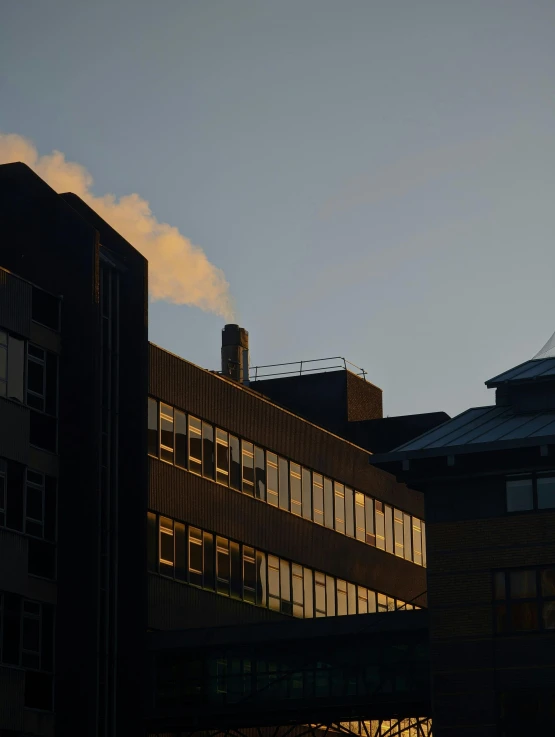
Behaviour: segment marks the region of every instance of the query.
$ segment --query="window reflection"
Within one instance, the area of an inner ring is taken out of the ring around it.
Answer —
[[[291,506],[291,512],[298,516],[302,516],[302,493],[301,470],[300,465],[292,462],[290,464],[290,484]]]

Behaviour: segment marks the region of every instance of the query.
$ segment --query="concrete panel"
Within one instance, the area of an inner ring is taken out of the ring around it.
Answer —
[[[15,402],[0,398],[0,456],[12,460],[28,465],[29,451],[29,429],[30,425],[29,414],[29,410],[25,407],[20,405]]]
[[[12,332],[29,338],[31,325],[31,310],[32,288],[30,284],[17,277],[5,270],[0,268],[0,326]]]

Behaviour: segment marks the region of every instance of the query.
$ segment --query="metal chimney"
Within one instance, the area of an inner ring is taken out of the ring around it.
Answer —
[[[248,331],[236,324],[226,324],[222,330],[222,345],[221,350],[222,374],[245,384],[249,384],[249,344]]]

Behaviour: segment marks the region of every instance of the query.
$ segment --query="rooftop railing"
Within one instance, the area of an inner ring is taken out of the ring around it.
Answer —
[[[281,376],[296,376],[311,373],[326,372],[336,370],[348,370],[366,380],[367,372],[362,368],[347,360],[343,357],[335,357],[316,359],[274,364],[255,366],[249,368],[249,380],[254,381],[267,378]],[[270,369],[281,369],[268,373],[265,372]],[[316,367],[312,364],[321,364]]]

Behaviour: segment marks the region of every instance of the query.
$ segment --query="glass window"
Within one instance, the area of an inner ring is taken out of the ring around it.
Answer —
[[[506,597],[506,591],[505,572],[496,572],[494,575],[494,598],[497,600],[504,600]]]
[[[41,538],[43,537],[44,529],[44,474],[27,469],[26,474],[27,478],[25,500],[25,532],[30,535]]]
[[[255,446],[254,450],[255,472],[255,495],[257,499],[265,501],[266,497],[266,484],[265,461],[265,453],[263,449]]]
[[[45,366],[45,351],[28,343],[27,378],[27,404],[31,407],[40,411],[45,411],[45,395],[46,391],[45,382],[46,375]]]
[[[189,470],[194,473],[200,475],[202,474],[202,425],[201,420],[189,415]]]
[[[355,537],[354,514],[354,494],[352,489],[348,487],[345,487],[345,526],[346,534],[351,537]]]
[[[58,332],[60,325],[60,303],[58,298],[36,287],[32,287],[32,320],[41,324]]]
[[[336,594],[335,579],[331,576],[326,575],[326,602],[327,616],[335,616],[336,612]]]
[[[426,526],[424,521],[421,521],[422,544],[422,564],[425,568],[427,564],[427,559],[426,536]]]
[[[379,593],[377,593],[377,612],[379,613],[388,611],[387,602],[387,596],[383,594]]]
[[[404,525],[404,555],[406,560],[412,561],[412,530],[411,515],[405,513],[403,525]]]
[[[254,496],[254,447],[252,443],[242,440],[242,489],[244,493],[250,496]]]
[[[386,552],[394,554],[393,526],[393,512],[392,508],[388,505],[384,505],[385,519],[385,526],[386,548]]]
[[[288,511],[290,510],[289,487],[289,475],[288,462],[286,459],[279,457],[278,461],[279,473],[279,504],[280,508]]]
[[[348,602],[348,614],[352,615],[357,613],[357,597],[356,588],[355,584],[348,582],[347,586]]]
[[[278,493],[278,468],[277,457],[274,453],[267,452],[266,456],[267,460],[266,472],[267,492],[267,500],[270,505],[277,507],[279,502]]]
[[[272,555],[268,555],[268,590],[269,608],[280,612],[280,571],[279,558]]]
[[[338,578],[337,583],[337,615],[342,616],[347,615],[348,611],[347,596],[347,582]]]
[[[230,434],[229,437],[230,465],[230,487],[239,491],[241,490],[241,480],[242,476],[241,469],[240,439]]]
[[[187,421],[185,413],[179,410],[175,409],[174,414],[175,444],[175,464],[182,468],[187,469]]]
[[[230,590],[230,565],[229,542],[226,538],[218,536],[216,538],[216,580],[217,592],[229,596]]]
[[[169,575],[173,575],[174,559],[174,539],[173,520],[166,517],[160,517],[160,540],[159,544],[160,556],[160,572]]]
[[[382,550],[385,550],[385,523],[384,506],[381,501],[375,500],[375,514],[376,536],[376,547]]]
[[[318,572],[314,572],[315,596],[315,616],[318,617],[326,616],[326,589],[325,574]]]
[[[0,331],[0,396],[7,396],[7,334],[5,331]]]
[[[183,523],[175,522],[174,527],[175,553],[175,578],[182,581],[187,581],[186,551],[186,535],[185,526]]]
[[[214,477],[214,429],[212,425],[206,422],[202,422],[202,432],[203,452],[202,461],[203,475],[208,478],[213,479]]]
[[[345,535],[345,499],[344,486],[336,481],[334,485],[335,507],[335,530]]]
[[[240,553],[240,547],[239,543],[230,540],[231,577],[231,597],[238,599],[242,599],[242,563]]]
[[[291,571],[292,575],[292,588],[293,610],[293,616],[298,617],[304,617],[304,593],[303,570],[303,566],[293,563]]]
[[[312,478],[310,470],[303,467],[301,471],[302,481],[302,515],[305,519],[312,520]]]
[[[158,538],[157,519],[156,514],[149,512],[147,514],[147,548],[148,570],[151,571],[158,571]]]
[[[291,512],[296,515],[301,516],[302,514],[302,501],[301,478],[301,468],[299,464],[291,462],[290,465],[290,483],[291,505]]]
[[[189,527],[189,575],[190,583],[200,586],[203,584],[202,576],[203,570],[203,554],[202,531],[196,528]]]
[[[334,529],[334,500],[333,481],[327,478],[324,478],[324,520],[325,526],[331,529]]]
[[[243,570],[244,592],[244,600],[256,605],[256,585],[257,581],[256,574],[256,565],[255,552],[253,548],[244,545],[243,550]]]
[[[148,453],[154,457],[158,457],[158,401],[150,396],[148,399]]]
[[[413,524],[413,562],[419,565],[422,565],[422,551],[421,528],[421,522],[418,518],[414,517],[412,518]]]
[[[203,587],[211,590],[215,590],[215,560],[214,535],[203,530]]]
[[[368,592],[366,588],[359,586],[357,590],[358,598],[358,614],[364,614],[368,613]]]
[[[160,440],[160,456],[162,460],[173,463],[174,457],[174,420],[173,407],[161,402],[160,405],[160,425],[161,429]]]
[[[537,482],[537,501],[538,509],[555,508],[555,476],[550,476],[548,477],[538,477]]]
[[[538,630],[538,608],[536,602],[511,602],[511,621],[512,629],[516,631],[534,630]]]
[[[323,478],[320,474],[314,473],[313,476],[313,500],[314,522],[321,525],[324,525],[324,512]]]
[[[228,433],[222,429],[216,428],[216,481],[227,486],[229,483],[229,448]]]
[[[285,614],[292,614],[291,593],[291,576],[290,565],[288,561],[281,559],[280,562],[280,582],[281,610]]]
[[[305,567],[303,571],[304,577],[304,614],[305,618],[310,618],[314,617],[313,594],[313,573],[311,569]]]
[[[507,512],[531,510],[533,507],[533,490],[532,479],[527,479],[522,478],[516,479],[508,480],[506,484]]]
[[[547,602],[544,602],[542,608],[542,617],[543,625],[544,629],[548,629],[551,630],[555,629],[555,601],[551,601]]]
[[[541,585],[542,595],[545,597],[555,597],[555,568],[549,568],[541,572]]]
[[[394,508],[394,528],[395,550],[395,554],[399,557],[404,558],[404,537],[403,516],[403,512]]]
[[[355,491],[355,512],[356,534],[356,539],[363,542],[365,541],[366,532],[365,525],[365,507],[364,509],[365,499],[364,494]]]
[[[267,595],[267,578],[266,557],[264,553],[260,551],[256,551],[257,579],[257,604],[263,607],[268,606]]]
[[[21,648],[22,646],[21,661],[22,666],[27,668],[40,669],[40,639],[40,619],[41,605],[38,603],[23,600],[22,633]]]
[[[374,613],[377,611],[376,594],[374,591],[368,590],[368,613]]]
[[[536,570],[519,570],[510,572],[510,595],[511,599],[518,598],[531,598],[536,596]]]
[[[24,381],[25,347],[24,341],[9,335],[8,340],[7,371],[7,397],[22,403],[24,402]],[[56,410],[57,382],[57,357],[47,353],[46,375],[47,405],[45,410],[51,414],[57,414]],[[0,346],[0,363],[2,359],[2,349]]]
[[[376,547],[376,539],[374,521],[374,500],[366,495],[365,500],[365,513],[366,535],[366,543]]]

